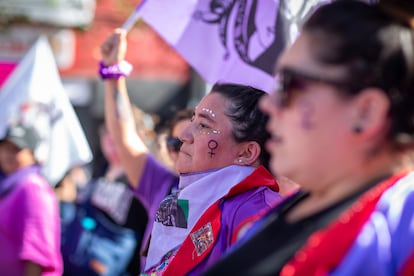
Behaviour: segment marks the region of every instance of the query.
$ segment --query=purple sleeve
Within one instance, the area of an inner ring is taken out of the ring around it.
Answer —
[[[138,188],[134,190],[135,196],[139,198],[146,208],[149,213],[150,217],[155,213],[161,201],[169,192],[172,186],[178,184],[178,177],[171,172],[171,171],[161,164],[150,155],[147,158],[143,173],[140,179],[138,184]]]
[[[146,209],[148,213],[148,224],[144,234],[141,251],[145,251],[147,247],[155,218],[156,211],[160,203],[169,193],[173,186],[178,187],[178,177],[157,161],[150,155],[148,155],[144,169],[144,171],[138,184],[138,188],[133,191],[135,196],[139,199]],[[145,261],[145,258],[141,258],[142,265]]]
[[[253,190],[249,191],[227,200],[224,202],[222,210],[222,223],[223,227],[219,237],[220,241],[224,244],[223,249],[227,250],[231,245],[233,239],[233,235],[240,225],[248,219],[273,206],[274,206],[275,202],[281,199],[281,195],[267,187],[262,186]]]
[[[44,271],[50,272],[50,275],[59,275],[62,270],[62,263],[60,251],[60,223],[57,200],[52,190],[47,183],[38,178],[37,182],[26,182],[19,187],[20,192],[16,192],[16,204],[20,201],[19,211],[25,216],[21,217],[24,231],[22,233],[20,257],[23,260],[29,260],[42,266]]]
[[[232,243],[233,234],[245,220],[268,208],[274,206],[275,202],[281,199],[281,195],[267,187],[262,186],[253,190],[240,194],[232,198],[226,200],[222,206],[221,227],[217,241],[212,250],[209,257],[208,257],[188,275],[198,275],[208,267],[209,267],[220,259],[224,253],[231,247]]]

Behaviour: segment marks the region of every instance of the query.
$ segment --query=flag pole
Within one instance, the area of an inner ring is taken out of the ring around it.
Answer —
[[[142,0],[137,6],[134,10],[129,16],[122,26],[121,29],[125,30],[127,32],[132,28],[138,19],[139,17],[139,11],[140,9],[146,1],[147,0]]]

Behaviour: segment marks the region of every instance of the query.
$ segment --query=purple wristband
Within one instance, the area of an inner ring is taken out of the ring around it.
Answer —
[[[128,76],[131,72],[133,68],[131,64],[125,61],[121,61],[120,63],[113,65],[107,66],[101,61],[100,60],[99,67],[99,73],[100,77],[104,80],[109,79],[114,79],[116,80],[123,76],[124,77]]]

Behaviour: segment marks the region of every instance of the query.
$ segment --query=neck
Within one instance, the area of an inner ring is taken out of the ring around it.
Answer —
[[[316,213],[362,190],[368,186],[373,184],[372,182],[391,175],[404,169],[400,162],[396,162],[394,157],[378,157],[370,162],[365,162],[355,163],[347,169],[342,168],[341,173],[333,174],[327,171],[326,175],[322,176],[314,183],[308,183],[308,185],[304,186],[303,190],[309,192],[309,196],[288,213],[288,221],[295,221],[306,217]]]
[[[105,174],[105,178],[106,178],[109,180],[113,181],[124,174],[124,171],[123,166],[122,166],[119,164],[109,164],[109,166]]]

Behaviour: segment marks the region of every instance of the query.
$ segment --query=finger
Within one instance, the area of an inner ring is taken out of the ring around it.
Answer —
[[[118,35],[125,36],[127,33],[127,31],[121,28],[116,28],[114,32],[116,34],[120,34]]]

